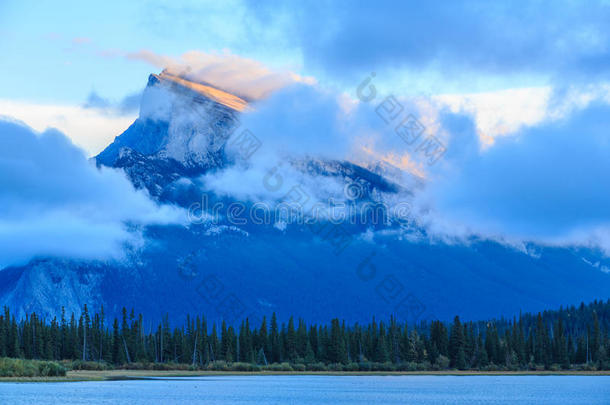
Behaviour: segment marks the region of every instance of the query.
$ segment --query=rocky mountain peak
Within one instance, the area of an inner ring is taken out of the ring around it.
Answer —
[[[159,160],[171,160],[190,172],[203,172],[211,167],[217,167],[223,160],[223,147],[225,142],[238,125],[240,112],[248,109],[248,103],[241,98],[208,85],[190,81],[163,71],[161,74],[151,74],[142,97],[139,116],[133,124],[96,157],[97,164],[115,167],[127,148],[142,156]]]

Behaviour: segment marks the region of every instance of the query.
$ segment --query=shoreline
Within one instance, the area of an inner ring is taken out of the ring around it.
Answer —
[[[151,378],[160,378],[226,376],[279,376],[283,375],[306,376],[610,376],[610,371],[518,371],[463,371],[455,370],[402,372],[398,371],[380,372],[335,372],[323,371],[319,372],[311,371],[290,371],[286,372],[276,371],[243,372],[231,371],[199,371],[145,370],[127,370],[114,370],[98,371],[80,370],[68,371],[66,377],[0,377],[0,383],[7,382],[19,383],[36,382],[47,382],[51,383],[62,382],[105,381],[138,380],[143,380]]]

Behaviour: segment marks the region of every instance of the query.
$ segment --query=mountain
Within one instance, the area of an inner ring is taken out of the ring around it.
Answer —
[[[97,156],[96,160],[100,163],[109,166],[115,166],[116,160],[120,158],[122,149],[130,149],[143,155],[153,157],[160,160],[174,160],[188,169],[203,169],[218,165],[218,151],[238,122],[237,114],[247,108],[247,102],[237,97],[211,87],[192,83],[164,72],[159,75],[152,74],[149,78],[148,84],[143,94],[139,118],[109,146]]]
[[[609,297],[610,277],[603,253],[591,249],[543,247],[532,243],[516,247],[472,236],[467,242],[441,241],[431,238],[415,218],[393,209],[415,196],[424,180],[401,181],[396,168],[378,162],[366,168],[353,162],[306,157],[287,157],[284,165],[300,175],[309,200],[322,200],[329,184],[343,191],[343,201],[322,206],[322,217],[316,220],[304,212],[270,210],[266,213],[256,201],[232,199],[207,187],[201,176],[217,173],[238,164],[225,147],[239,134],[240,114],[256,108],[256,104],[205,83],[197,83],[165,72],[150,76],[136,121],[95,158],[97,164],[122,169],[137,188],[146,190],[157,202],[181,206],[190,213],[190,225],[150,226],[143,229],[144,245],[127,247],[124,260],[86,261],[63,258],[39,258],[25,265],[0,270],[0,304],[7,305],[20,316],[34,311],[49,318],[60,314],[62,305],[77,314],[84,303],[96,308],[102,305],[109,317],[120,316],[122,306],[133,307],[155,320],[168,313],[179,322],[186,313],[205,313],[210,321],[233,321],[248,316],[257,320],[275,311],[283,321],[292,314],[316,322],[338,317],[353,322],[392,315],[409,322],[432,318],[449,319],[456,314],[470,320],[516,315],[520,310],[533,311]],[[224,215],[208,219],[204,204],[222,207]],[[332,216],[338,204],[347,213],[346,221],[332,221]],[[249,215],[232,217],[231,207],[237,206]],[[298,183],[283,198],[300,189]]]

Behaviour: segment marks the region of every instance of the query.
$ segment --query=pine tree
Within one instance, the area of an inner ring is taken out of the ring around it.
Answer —
[[[275,312],[272,315],[271,323],[270,344],[271,352],[271,356],[272,362],[277,363],[281,362],[282,358],[281,357],[281,345],[276,315]]]
[[[483,340],[482,333],[479,333],[477,341],[477,359],[476,363],[478,368],[480,368],[488,366],[489,362],[489,357],[485,346],[483,342]]]
[[[82,338],[82,360],[84,361],[88,360],[88,354],[89,348],[87,345],[88,334],[90,333],[89,329],[89,325],[90,321],[87,305],[85,304],[83,308],[83,312],[81,316],[81,325],[80,329]]]
[[[223,319],[221,326],[221,337],[220,358],[228,362],[232,362],[232,350],[230,338],[227,327],[226,323]]]
[[[464,370],[467,368],[464,349],[465,348],[461,347],[458,350],[457,356],[456,358],[455,367],[460,370]]]
[[[286,332],[285,349],[284,349],[288,360],[292,362],[298,357],[297,350],[297,340],[293,317],[290,317],[289,320],[287,330]]]
[[[296,343],[297,353],[298,357],[303,358],[307,357],[307,349],[309,342],[307,334],[307,327],[303,319],[299,319],[299,323],[296,335]],[[310,351],[311,349],[311,345],[309,345]]]
[[[535,335],[534,336],[535,341],[534,346],[534,359],[535,363],[548,365],[550,360],[548,359],[547,352],[547,337],[548,335],[547,330],[543,322],[541,314],[539,313],[537,318]]]
[[[593,329],[592,338],[590,344],[590,348],[591,358],[593,362],[597,362],[599,359],[599,351],[601,347],[601,332],[597,312],[594,310],[592,314],[593,324]]]
[[[221,359],[220,343],[219,342],[217,333],[216,324],[213,324],[212,330],[212,334],[210,336],[210,358],[212,361],[216,361]]]
[[[570,362],[568,354],[567,342],[564,333],[562,319],[558,317],[557,323],[555,328],[554,339],[554,348],[555,354],[554,361],[559,364],[565,369],[570,369]]]
[[[318,333],[318,329],[314,326],[312,325],[309,330],[309,345],[315,357],[316,358],[320,358],[319,345]]]
[[[254,362],[254,352],[252,337],[250,329],[249,320],[247,319],[242,323],[239,335],[239,351],[240,355],[238,360],[244,362]]]
[[[259,331],[259,346],[263,352],[263,356],[266,364],[269,355],[272,355],[271,346],[271,342],[267,332],[267,324],[266,317],[263,317]],[[260,362],[259,360],[259,364],[261,364]]]
[[[464,337],[462,325],[458,316],[454,317],[454,322],[451,327],[451,333],[449,341],[449,352],[450,366],[456,368],[460,365],[464,368],[465,366]],[[460,350],[462,357],[462,362],[463,363],[459,364],[458,356],[460,355]]]
[[[485,323],[475,323],[462,324],[457,316],[450,326],[450,334],[445,323],[438,321],[414,325],[411,330],[391,317],[388,326],[374,319],[367,325],[347,326],[345,322],[334,318],[330,324],[308,325],[300,318],[296,329],[293,318],[279,330],[277,316],[273,315],[269,334],[264,318],[259,329],[253,328],[248,319],[242,320],[238,335],[233,327],[223,322],[220,340],[214,324],[209,336],[205,318],[193,320],[188,314],[185,325],[171,325],[166,314],[154,330],[152,322],[149,331],[144,330],[143,317],[132,310],[130,315],[123,309],[123,323],[114,318],[111,331],[104,327],[105,312],[90,314],[86,305],[77,319],[74,313],[67,323],[64,309],[60,321],[55,318],[48,322],[32,313],[17,321],[7,307],[0,316],[0,355],[38,359],[105,360],[118,365],[129,362],[132,355],[136,361],[181,362],[200,367],[217,360],[255,362],[264,365],[271,363],[274,353],[278,362],[287,360],[298,364],[362,362],[369,360],[382,363],[416,362],[420,368],[427,361],[437,368],[486,368],[490,362],[509,369],[558,365],[565,369],[590,361],[599,369],[609,368],[608,355],[610,348],[610,305],[609,301],[534,315],[526,314],[509,322],[503,319],[486,325],[486,331],[478,331]],[[451,359],[441,353],[446,349]]]
[[[69,337],[67,321],[65,317],[65,309],[62,305],[61,312],[61,343],[60,341],[61,348],[60,359],[66,359],[70,358],[70,352],[68,348],[69,341]]]
[[[379,327],[379,331],[376,342],[375,347],[375,353],[374,357],[375,361],[382,363],[389,361],[389,352],[386,337],[385,328],[383,322],[380,322]]]
[[[121,337],[119,329],[119,324],[117,318],[114,319],[113,327],[112,350],[112,360],[113,364],[123,364],[124,362],[123,350],[122,346]]]
[[[347,363],[347,355],[346,346],[338,319],[333,319],[331,322],[331,326],[330,343],[328,353],[329,361],[332,363]]]

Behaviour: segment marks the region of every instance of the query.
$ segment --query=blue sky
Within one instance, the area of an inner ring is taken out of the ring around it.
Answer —
[[[607,73],[608,52],[606,23],[609,16],[607,2],[518,2],[508,1],[488,3],[483,1],[441,2],[361,2],[320,2],[317,7],[305,7],[301,2],[195,1],[191,2],[157,1],[130,2],[28,1],[3,0],[0,5],[0,51],[3,56],[0,72],[0,97],[41,101],[82,102],[92,90],[112,99],[118,99],[141,89],[149,72],[156,70],[144,62],[125,59],[125,54],[145,49],[161,55],[177,56],[191,50],[218,52],[226,50],[243,57],[255,59],[273,68],[286,68],[301,74],[314,76],[322,82],[348,89],[365,74],[377,70],[379,79],[388,88],[405,93],[469,92],[542,85],[566,79],[583,80]]]
[[[117,99],[142,89],[149,73],[159,70],[146,63],[126,59],[124,54],[144,49],[165,55],[179,55],[190,50],[221,51],[225,49],[272,64],[294,65],[298,58],[288,52],[276,55],[262,43],[252,46],[256,41],[249,36],[244,6],[234,2],[222,2],[224,7],[214,6],[217,2],[193,2],[180,7],[174,2],[130,2],[118,1],[92,2],[70,1],[2,1],[0,5],[0,31],[3,39],[0,44],[3,61],[0,65],[0,96],[6,98],[77,103],[83,102],[92,90],[112,99]]]
[[[251,119],[270,142],[297,144],[311,153],[333,151],[334,158],[362,158],[347,153],[365,150],[369,158],[381,159],[426,177],[427,186],[420,204],[434,208],[429,227],[444,235],[472,234],[557,244],[596,244],[610,251],[610,221],[607,176],[610,157],[610,1],[542,1],[320,1],[313,7],[304,1],[107,1],[101,2],[0,0],[0,114],[21,120],[40,133],[48,127],[58,128],[89,156],[99,152],[137,118],[137,98],[150,75],[170,66],[195,68],[205,80],[225,89],[271,100]],[[380,100],[392,93],[419,115],[426,127],[450,146],[446,159],[433,167],[423,167],[387,129],[375,124],[374,106],[357,102],[356,87],[373,73]],[[299,134],[299,141],[316,131],[305,146],[284,137]],[[280,117],[282,132],[278,135],[272,117]],[[334,122],[336,115],[347,114],[350,122]]]

